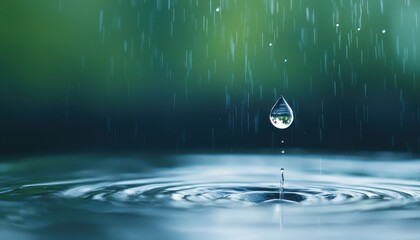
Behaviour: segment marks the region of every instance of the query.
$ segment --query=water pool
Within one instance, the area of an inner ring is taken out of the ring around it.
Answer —
[[[22,158],[1,162],[0,167],[0,239],[227,239],[332,239],[418,239],[420,234],[420,160],[401,155],[379,154],[357,155],[359,156],[316,154],[271,155],[251,154],[135,155],[121,157],[102,155],[68,155]],[[280,168],[285,168],[285,189],[282,198],[279,192]]]

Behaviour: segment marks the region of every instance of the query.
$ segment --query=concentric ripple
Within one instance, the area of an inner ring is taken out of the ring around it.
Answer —
[[[91,160],[90,156],[83,158],[78,156],[61,159],[55,157],[51,159],[0,165],[0,226],[0,230],[15,229],[15,233],[28,232],[39,234],[39,239],[58,239],[56,233],[68,229],[65,234],[75,234],[74,239],[89,239],[92,235],[99,239],[136,239],[140,236],[153,236],[157,234],[164,239],[217,239],[221,237],[232,239],[276,239],[280,236],[286,239],[378,239],[418,239],[419,234],[420,186],[420,160],[401,160],[400,155],[385,159],[383,153],[377,157],[323,156],[296,155],[296,156],[221,154],[217,155],[180,155],[155,158],[149,156],[131,159]],[[89,230],[89,237],[81,238],[73,226],[85,226],[83,230]],[[281,168],[284,168],[284,193],[280,194]],[[105,230],[112,234],[110,238],[99,235]],[[28,239],[17,237],[5,237],[5,239]]]
[[[286,169],[285,186],[284,193],[280,195],[279,188],[280,172],[270,166],[242,167],[236,165],[220,167],[216,165],[185,166],[172,169],[158,170],[154,173],[146,175],[115,175],[89,179],[73,179],[65,181],[30,184],[1,190],[0,199],[58,199],[77,199],[88,201],[134,205],[151,208],[156,207],[183,208],[212,207],[227,207],[231,208],[247,206],[265,206],[275,204],[284,204],[296,206],[307,206],[326,207],[334,205],[330,210],[335,211],[371,210],[395,207],[403,207],[420,203],[420,182],[412,180],[381,178],[373,175],[369,176],[359,176],[342,172],[338,174],[322,174],[308,170],[300,171]]]
[[[295,187],[293,183],[289,183],[290,187],[286,188],[282,199],[280,199],[279,188],[273,183],[244,183],[222,182],[215,183],[159,182],[138,183],[134,180],[129,184],[123,182],[109,183],[97,183],[71,187],[58,192],[62,196],[68,198],[80,198],[108,202],[133,203],[150,206],[189,207],[207,206],[228,207],[273,204],[292,204],[308,206],[337,205],[353,204],[363,206],[364,209],[371,209],[401,206],[420,201],[420,190],[418,186],[412,186],[408,184],[391,185],[378,183],[373,186],[338,185],[334,183],[322,182],[310,182],[306,183],[298,182]],[[303,183],[307,186],[299,186]]]
[[[369,178],[352,178],[341,176],[330,177],[321,181],[316,180],[310,181],[286,181],[287,185],[282,198],[280,198],[279,187],[277,183],[257,182],[250,183],[242,181],[202,182],[196,182],[185,179],[181,176],[174,176],[170,179],[156,178],[134,179],[123,181],[100,181],[90,180],[78,183],[73,181],[54,183],[29,185],[2,193],[3,197],[7,195],[27,197],[36,197],[78,199],[106,202],[116,202],[151,207],[157,207],[162,206],[180,208],[188,208],[208,206],[223,207],[254,206],[263,206],[269,204],[292,204],[300,206],[315,206],[348,205],[346,209],[351,210],[358,209],[369,210],[407,205],[420,202],[420,187],[416,182],[404,181],[392,182]],[[343,180],[347,182],[358,182],[357,185],[339,183]],[[235,176],[239,181],[242,176]]]

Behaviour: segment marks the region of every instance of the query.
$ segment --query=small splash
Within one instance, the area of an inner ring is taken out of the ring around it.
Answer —
[[[280,182],[279,197],[279,199],[284,199],[284,168],[281,168],[280,171],[281,175]]]
[[[271,110],[270,115],[270,120],[273,125],[277,128],[281,129],[285,129],[289,127],[292,123],[294,119],[293,112],[293,111],[283,96],[281,96],[276,102]]]

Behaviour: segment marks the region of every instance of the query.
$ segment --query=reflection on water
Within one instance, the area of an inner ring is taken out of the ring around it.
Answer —
[[[0,164],[1,179],[0,196],[0,238],[5,239],[54,239],[63,236],[80,239],[192,239],[215,239],[221,237],[232,239],[292,239],[309,238],[314,239],[337,237],[344,239],[362,238],[401,239],[416,239],[420,233],[417,227],[420,222],[420,160],[402,160],[400,156],[393,156],[394,160],[371,156],[354,158],[322,155],[313,156],[301,155],[289,156],[261,155],[179,155],[177,156],[154,157],[110,158],[87,156],[66,156],[31,159]],[[287,170],[283,194],[281,190],[281,175],[279,170],[283,167]]]

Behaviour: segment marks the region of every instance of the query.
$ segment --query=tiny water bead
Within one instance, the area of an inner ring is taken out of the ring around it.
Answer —
[[[293,111],[283,96],[280,96],[280,97],[276,102],[272,108],[270,114],[270,120],[273,125],[277,128],[281,129],[285,129],[289,127],[293,122],[294,118]]]

